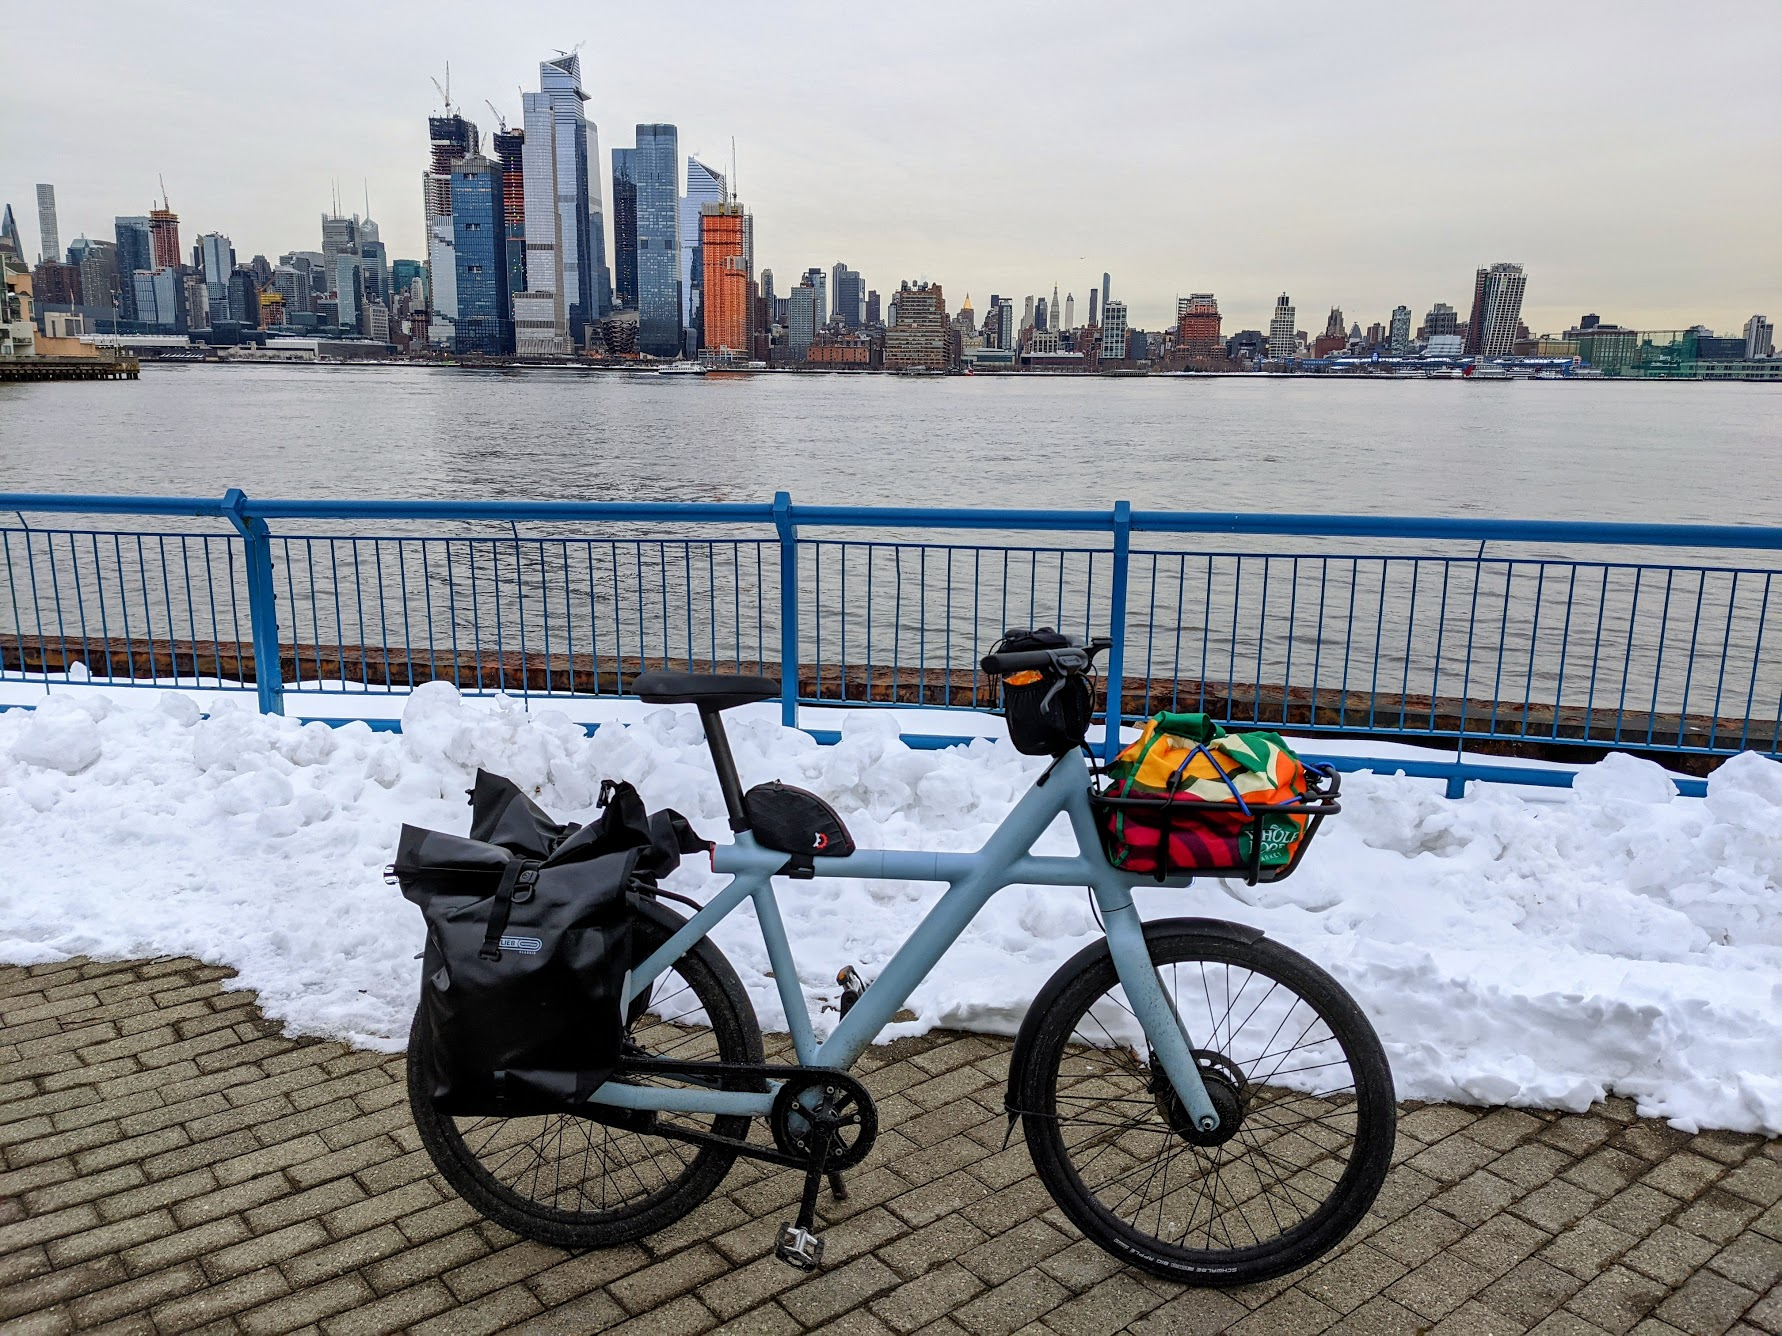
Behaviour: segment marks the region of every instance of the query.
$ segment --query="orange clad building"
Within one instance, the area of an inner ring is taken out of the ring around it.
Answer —
[[[749,277],[744,241],[744,211],[741,205],[727,202],[701,205],[700,240],[703,270],[702,275],[703,348],[720,354],[726,351],[745,361],[749,355]]]

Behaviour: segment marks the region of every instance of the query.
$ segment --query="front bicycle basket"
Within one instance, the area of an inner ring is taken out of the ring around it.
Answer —
[[[1340,779],[1331,765],[1305,765],[1272,733],[1230,737],[1200,716],[1159,716],[1149,723],[1143,737],[1096,777],[1089,794],[1105,855],[1114,867],[1158,878],[1200,875],[1241,878],[1249,884],[1277,881],[1294,871],[1324,817],[1339,812]]]

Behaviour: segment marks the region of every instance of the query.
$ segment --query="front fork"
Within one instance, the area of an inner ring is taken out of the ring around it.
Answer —
[[[1115,969],[1132,1010],[1143,1029],[1156,1061],[1164,1070],[1195,1127],[1202,1133],[1214,1132],[1221,1124],[1193,1056],[1192,1044],[1183,1027],[1172,998],[1164,988],[1149,954],[1143,923],[1127,886],[1117,884],[1093,887]]]

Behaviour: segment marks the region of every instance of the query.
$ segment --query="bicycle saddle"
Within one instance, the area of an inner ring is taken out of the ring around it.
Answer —
[[[749,703],[779,697],[781,690],[780,678],[755,675],[699,673],[651,669],[635,677],[630,684],[632,693],[646,703],[669,704],[692,703],[704,710],[722,710]]]

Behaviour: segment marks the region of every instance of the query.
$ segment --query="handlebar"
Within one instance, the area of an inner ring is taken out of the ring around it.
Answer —
[[[983,672],[996,676],[1003,676],[1024,670],[1054,668],[1063,672],[1086,672],[1092,667],[1095,657],[1111,647],[1112,641],[1106,638],[1095,638],[1085,644],[1074,640],[1069,646],[1047,649],[993,653],[985,656],[981,661]]]

